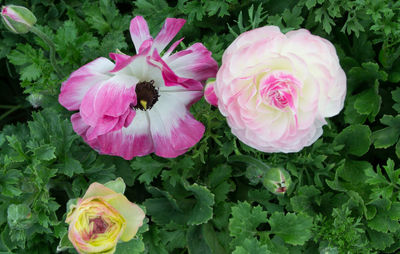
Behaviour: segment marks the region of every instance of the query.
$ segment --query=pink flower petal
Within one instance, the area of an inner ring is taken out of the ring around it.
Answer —
[[[112,78],[91,88],[84,97],[80,109],[80,113],[82,118],[85,123],[94,127],[89,129],[87,133],[89,139],[92,139],[99,135],[105,134],[107,132],[119,129],[123,127],[127,118],[132,119],[134,115],[129,116],[129,114],[135,114],[135,111],[130,108],[132,105],[136,105],[135,85],[139,81],[133,77],[122,75],[117,75]]]
[[[199,43],[195,43],[187,49],[174,54],[166,59],[165,61],[168,65],[177,75],[182,77],[194,79],[200,81],[206,80],[209,78],[214,78],[218,70],[218,65],[216,61],[211,57],[211,52],[205,48],[203,44]]]
[[[143,42],[147,40],[152,38],[149,32],[148,26],[146,21],[145,20],[142,16],[136,16],[135,18],[131,20],[130,27],[130,31],[131,37],[135,47],[137,53],[140,53],[140,48]]]
[[[150,122],[151,132],[155,148],[155,153],[159,156],[170,158],[179,156],[187,151],[191,147],[195,145],[202,137],[205,129],[202,123],[195,120],[188,110],[191,104],[201,98],[202,94],[202,91],[184,91],[180,92],[166,92],[162,93],[158,101],[148,113]]]
[[[185,38],[182,38],[172,44],[168,50],[164,53],[162,58],[165,59],[170,55],[173,51],[180,43]]]
[[[108,72],[114,68],[114,64],[106,58],[101,57],[83,66],[71,74],[71,76],[62,84],[61,91],[59,95],[59,103],[69,110],[78,110],[80,106],[82,100],[85,95],[91,87],[101,82],[110,78]]]
[[[183,19],[167,18],[161,30],[157,36],[154,41],[154,47],[159,51],[157,52],[162,52],[165,48],[172,40],[176,35],[185,23],[187,21]]]
[[[154,50],[152,55],[150,59],[149,57],[148,63],[158,68],[162,71],[162,74],[164,81],[165,86],[181,86],[187,89],[188,90],[201,90],[203,89],[203,85],[197,80],[193,79],[180,77],[175,74],[174,72],[160,56],[157,50]]]
[[[215,93],[214,88],[215,81],[213,82],[211,82],[206,85],[204,93],[205,100],[210,104],[214,106],[218,106],[218,99]]]

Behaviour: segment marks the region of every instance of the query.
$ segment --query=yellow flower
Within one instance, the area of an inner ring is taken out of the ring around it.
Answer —
[[[128,241],[132,239],[143,222],[145,215],[142,209],[135,204],[131,203],[123,194],[114,191],[98,183],[92,183],[89,187],[83,198],[79,199],[77,205],[73,205],[67,216],[66,221],[69,225],[68,238],[80,254],[100,253],[105,254],[111,254],[115,252],[116,246],[119,240]]]

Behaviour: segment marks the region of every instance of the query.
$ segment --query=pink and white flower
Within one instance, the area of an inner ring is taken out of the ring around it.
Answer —
[[[166,157],[175,157],[184,153],[202,138],[204,131],[204,126],[192,117],[189,111],[190,106],[203,96],[203,81],[211,77],[215,77],[218,67],[210,52],[200,43],[196,43],[186,49],[176,53],[172,53],[183,38],[173,43],[165,53],[161,54],[185,23],[184,19],[167,18],[161,30],[154,40],[151,36],[147,24],[143,17],[137,16],[131,21],[130,32],[137,54],[132,56],[110,52],[110,56],[116,64],[105,58],[101,57],[83,66],[71,74],[67,81],[63,83],[59,97],[59,102],[69,110],[80,110],[71,117],[74,130],[92,147],[103,154],[116,155],[130,160],[135,156],[143,156],[153,152],[159,156]]]
[[[221,113],[226,117],[233,134],[246,144],[264,152],[296,152],[313,143],[322,135],[322,126],[326,124],[325,118],[334,116],[340,112],[343,107],[346,91],[346,76],[339,63],[335,48],[330,42],[303,29],[297,30],[282,34],[277,26],[265,26],[242,34],[228,47],[223,56],[222,65],[217,74],[216,81],[208,84],[205,90],[206,100],[213,105],[217,105]]]

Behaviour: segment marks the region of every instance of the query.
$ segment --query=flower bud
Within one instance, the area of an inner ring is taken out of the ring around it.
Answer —
[[[282,168],[271,168],[264,174],[263,184],[267,189],[273,193],[278,195],[283,194],[286,192],[291,182],[291,180],[290,176],[288,172]]]
[[[31,28],[36,22],[37,20],[33,13],[28,9],[24,7],[20,6],[12,5],[6,5],[8,6],[3,6],[1,12],[2,20],[6,27],[12,32],[18,34],[23,34],[29,32]]]
[[[32,106],[33,108],[37,108],[41,106],[43,101],[44,96],[42,94],[38,93],[36,93],[29,95],[27,98],[27,99]]]

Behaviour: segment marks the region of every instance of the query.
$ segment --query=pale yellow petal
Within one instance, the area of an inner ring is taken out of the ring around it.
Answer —
[[[140,226],[142,226],[145,216],[144,212],[140,207],[135,204],[130,202],[124,195],[119,193],[113,195],[105,196],[104,199],[112,206],[125,218],[126,222],[126,228],[122,235],[120,239],[123,241],[128,241],[132,239],[136,234]]]

